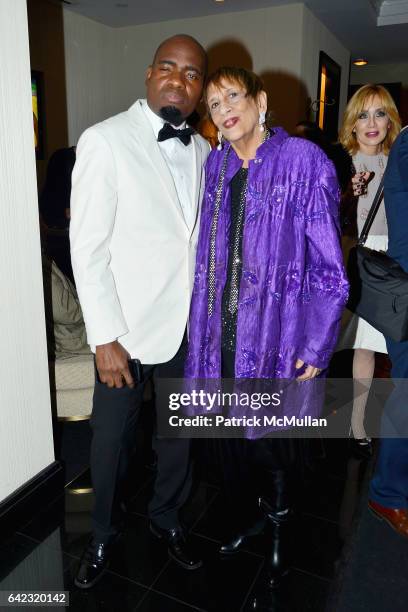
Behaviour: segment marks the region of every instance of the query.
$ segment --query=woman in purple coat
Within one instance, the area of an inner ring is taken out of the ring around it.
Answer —
[[[347,299],[348,289],[339,239],[339,190],[334,167],[320,148],[308,141],[291,137],[281,128],[268,129],[265,122],[267,98],[260,77],[243,69],[225,67],[218,70],[209,78],[205,93],[205,99],[210,116],[219,131],[220,146],[210,154],[206,167],[206,186],[202,209],[194,288],[190,317],[190,341],[186,369],[187,378],[280,378],[306,380],[315,377],[327,368],[337,339],[341,314]],[[240,467],[262,468],[268,474],[266,492],[261,499],[260,505],[276,536],[289,516],[288,474],[294,458],[290,441],[270,438],[256,441],[226,440],[224,462],[232,497],[242,510],[242,486],[234,498],[234,482],[239,481]],[[258,525],[244,526],[220,551],[225,554],[237,553],[247,536],[264,527],[262,521]],[[271,570],[272,582],[284,569],[280,559]]]

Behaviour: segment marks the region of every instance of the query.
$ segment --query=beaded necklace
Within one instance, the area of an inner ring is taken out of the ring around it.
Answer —
[[[213,313],[215,295],[216,241],[219,215],[224,187],[225,176],[230,152],[232,147],[230,145],[225,153],[218,182],[214,207],[214,213],[211,226],[208,274],[208,314],[210,317]],[[247,175],[241,192],[239,205],[237,231],[234,238],[233,253],[233,263],[231,273],[231,289],[228,309],[231,314],[235,313],[238,307],[239,289],[239,277],[240,261],[239,257],[240,231],[243,221],[247,193],[248,179]],[[269,130],[265,129],[262,145],[270,136]]]

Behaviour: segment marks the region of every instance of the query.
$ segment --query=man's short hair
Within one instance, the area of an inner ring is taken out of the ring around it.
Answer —
[[[154,64],[156,60],[158,54],[162,47],[170,41],[176,38],[181,38],[189,40],[197,46],[201,52],[204,60],[204,76],[206,75],[208,67],[208,59],[206,51],[199,41],[192,36],[187,34],[180,33],[172,36],[166,39],[160,43],[155,52],[153,58],[152,64]]]

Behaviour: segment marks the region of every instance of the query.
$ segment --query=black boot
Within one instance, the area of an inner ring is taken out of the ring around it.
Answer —
[[[287,598],[283,597],[279,589],[269,588],[266,583],[260,581],[260,588],[257,589],[254,597],[250,600],[245,608],[244,607],[245,612],[284,612],[287,608]]]
[[[248,610],[252,610],[258,612],[274,612],[283,609],[278,605],[282,594],[279,588],[289,571],[291,558],[289,546],[289,535],[288,531],[290,526],[291,511],[289,509],[277,510],[273,509],[267,500],[260,498],[259,504],[266,517],[267,526],[266,530],[268,551],[254,595],[249,603]]]
[[[266,519],[267,529],[266,527],[267,553],[265,563],[265,571],[268,587],[272,588],[278,585],[280,581],[289,571],[291,559],[290,542],[290,536],[289,531],[291,520],[291,512],[289,508],[277,510],[273,508],[265,498],[259,498],[259,505]]]
[[[264,517],[260,517],[259,519],[255,521],[248,527],[237,532],[234,536],[230,538],[228,542],[222,545],[219,550],[220,554],[225,555],[231,555],[237,553],[242,550],[247,543],[249,538],[260,534],[264,531],[266,524],[266,520]]]

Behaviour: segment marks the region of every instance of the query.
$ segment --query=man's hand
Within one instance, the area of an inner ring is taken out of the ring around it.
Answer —
[[[314,365],[308,364],[305,370],[305,371],[301,376],[297,377],[297,380],[302,381],[308,380],[313,378],[320,374],[322,370],[313,366]],[[295,366],[296,369],[300,369],[304,364],[305,363],[301,359],[297,359]]]
[[[109,388],[122,388],[125,382],[129,388],[134,388],[134,383],[128,367],[128,361],[129,355],[122,345],[117,340],[103,345],[96,346],[95,359],[100,381],[107,384]]]

